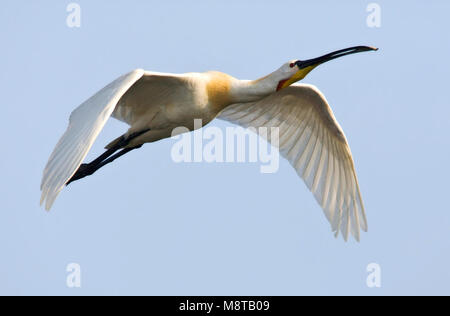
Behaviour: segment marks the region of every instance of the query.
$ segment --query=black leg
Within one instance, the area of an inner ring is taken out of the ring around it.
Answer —
[[[75,175],[71,178],[67,184],[68,185],[71,183],[91,175],[106,165],[111,163],[117,159],[133,150],[134,150],[139,148],[143,146],[139,146],[137,147],[124,149],[98,164],[94,166],[86,165],[82,165]]]
[[[68,181],[66,185],[68,185],[73,182],[79,180],[83,178],[91,175],[104,166],[112,162],[118,158],[135,149],[142,147],[142,145],[137,147],[124,149],[115,155],[115,153],[122,148],[126,146],[134,139],[150,131],[148,130],[133,134],[126,138],[122,137],[123,139],[116,144],[113,148],[109,149],[104,153],[100,156],[88,164],[82,164],[77,171],[73,177]]]

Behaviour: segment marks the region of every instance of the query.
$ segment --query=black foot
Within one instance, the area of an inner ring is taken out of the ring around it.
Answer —
[[[81,179],[88,176],[92,175],[95,171],[96,170],[92,165],[88,164],[82,164],[72,178],[68,181],[66,185],[68,185],[73,182]]]
[[[122,148],[126,147],[132,140],[136,138],[149,131],[149,129],[133,134],[126,138],[122,137],[113,147],[109,149],[103,154],[92,162],[88,164],[82,164],[72,178],[68,181],[66,185],[68,185],[73,182],[94,174],[98,170],[104,166],[110,163],[129,152],[136,149],[141,147],[142,145],[132,148],[126,148],[121,151],[117,153],[116,152]]]

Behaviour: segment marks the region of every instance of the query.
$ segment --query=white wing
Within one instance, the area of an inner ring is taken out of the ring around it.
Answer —
[[[44,171],[41,187],[42,194],[41,199],[41,205],[46,200],[46,209],[49,210],[52,206],[56,198],[67,182],[75,173],[88,153],[88,152],[114,110],[119,100],[135,82],[139,80],[144,74],[144,70],[138,69],[115,80],[86,101],[71,114],[69,127],[56,146],[50,158]]]
[[[351,152],[343,132],[335,118],[324,96],[318,89],[310,85],[300,84],[286,88],[259,101],[251,103],[243,103],[231,105],[219,114],[218,118],[246,127],[279,127],[279,148],[281,153],[292,165],[314,195],[316,199],[323,209],[337,237],[340,231],[346,241],[350,231],[359,242],[360,236],[360,228],[367,232],[367,223]]]

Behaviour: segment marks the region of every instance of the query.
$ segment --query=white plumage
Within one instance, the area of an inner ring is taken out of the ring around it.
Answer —
[[[323,209],[336,235],[340,231],[346,240],[350,231],[358,241],[360,237],[360,228],[367,232],[367,221],[349,146],[342,130],[335,118],[323,94],[314,85],[298,84],[285,89],[256,102],[230,105],[220,114],[218,118],[246,127],[279,127],[279,151],[288,160],[311,191]]]
[[[41,197],[41,204],[46,200],[46,209],[50,210],[56,198],[67,182],[75,173],[85,158],[96,139],[114,110],[119,100],[128,89],[145,74],[143,70],[139,69],[120,77],[111,83],[85,102],[71,114],[68,129],[57,144],[55,149],[51,156],[45,169],[41,185],[42,196]]]
[[[305,61],[294,60],[283,65],[280,69],[265,77],[255,81],[239,80],[220,72],[190,73],[181,75],[147,72],[139,69],[120,77],[91,97],[72,113],[68,129],[58,143],[45,168],[41,186],[41,204],[45,203],[46,210],[50,210],[61,190],[69,183],[90,175],[102,167],[130,151],[148,143],[170,137],[174,128],[184,126],[194,130],[194,119],[202,119],[204,126],[216,117],[245,127],[279,127],[279,150],[295,169],[318,201],[337,236],[340,231],[346,241],[350,233],[359,241],[361,229],[367,232],[367,222],[351,152],[345,136],[323,94],[315,86],[293,83],[302,79],[315,67],[327,61],[346,55],[375,49],[363,45],[328,54],[321,57]],[[82,163],[110,116],[130,124],[128,132],[107,146],[107,152],[89,164]]]

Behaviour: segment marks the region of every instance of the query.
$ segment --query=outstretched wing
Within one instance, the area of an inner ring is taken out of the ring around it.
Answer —
[[[56,198],[67,182],[75,173],[88,153],[88,152],[114,110],[119,100],[135,82],[139,80],[144,74],[144,70],[138,69],[120,77],[108,85],[82,104],[71,114],[69,127],[56,146],[45,168],[41,185],[42,196],[41,197],[41,206],[45,200],[45,206],[48,211],[51,208]]]
[[[303,84],[298,84],[284,89],[256,102],[235,104],[228,107],[219,114],[218,118],[246,127],[279,127],[279,148],[281,153],[292,165],[314,195],[316,199],[323,209],[337,237],[340,231],[346,241],[350,231],[359,242],[360,236],[360,228],[367,232],[367,222],[351,152],[345,136],[323,94],[314,86]],[[268,139],[274,145],[278,145],[270,139]]]

